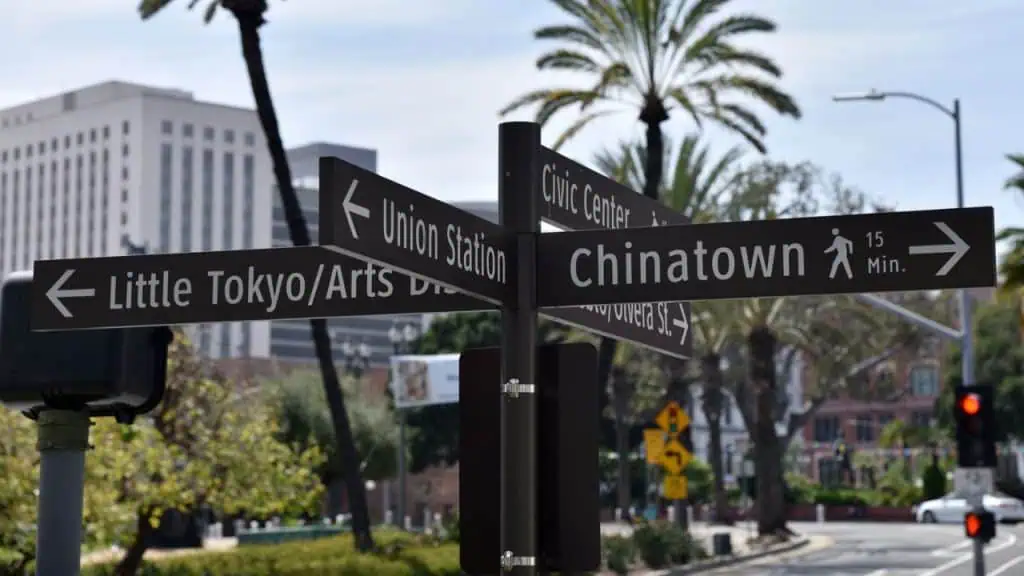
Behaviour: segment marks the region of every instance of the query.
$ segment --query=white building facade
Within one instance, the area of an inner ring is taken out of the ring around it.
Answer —
[[[108,82],[0,110],[0,275],[30,268],[35,259],[94,257],[124,254],[123,237],[154,252],[183,252],[261,248],[271,247],[271,215],[272,171],[258,119],[253,110],[197,101],[191,93],[118,82]],[[269,322],[199,326],[196,344],[211,357],[245,355],[268,356],[270,348]]]

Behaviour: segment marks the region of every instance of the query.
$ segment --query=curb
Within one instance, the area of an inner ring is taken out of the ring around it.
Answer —
[[[706,560],[673,569],[664,573],[664,576],[681,576],[698,573],[739,564],[773,555],[787,553],[801,548],[808,545],[812,539],[802,536],[796,540],[789,542],[746,554]]]

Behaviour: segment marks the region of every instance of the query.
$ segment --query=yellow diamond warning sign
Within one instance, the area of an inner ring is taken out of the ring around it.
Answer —
[[[689,417],[676,401],[671,401],[659,412],[655,419],[655,423],[666,433],[673,437],[679,435],[690,423]]]

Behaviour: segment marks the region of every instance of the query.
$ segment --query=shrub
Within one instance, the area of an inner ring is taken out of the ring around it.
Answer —
[[[633,541],[641,559],[648,568],[659,569],[674,564],[684,564],[692,560],[706,557],[707,553],[700,544],[687,533],[677,526],[668,522],[644,522],[635,528],[633,535]]]
[[[294,542],[275,545],[243,547],[227,551],[205,552],[145,562],[140,572],[141,576],[436,576],[457,576],[461,574],[458,547],[450,544],[424,545],[425,540],[417,536],[381,531],[375,535],[381,550],[372,554],[359,554],[355,552],[350,535],[305,542]],[[113,563],[83,567],[82,576],[113,576],[115,567]]]
[[[922,476],[922,495],[925,500],[939,499],[946,494],[946,476],[944,471],[937,465],[933,463],[926,468]]]
[[[629,569],[633,562],[636,555],[636,549],[633,542],[630,538],[619,535],[613,535],[604,538],[602,546],[605,559],[605,563],[609,570],[619,575],[624,575],[628,573]]]

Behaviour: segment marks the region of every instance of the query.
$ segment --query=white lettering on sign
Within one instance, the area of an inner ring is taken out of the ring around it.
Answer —
[[[155,308],[188,307],[192,293],[192,284],[188,278],[172,278],[169,271],[145,273],[126,272],[123,276],[111,276],[109,290],[109,310],[124,310]]]
[[[667,251],[647,250],[636,253],[632,251],[632,242],[626,241],[623,251],[609,251],[604,244],[597,244],[596,249],[578,248],[570,256],[570,279],[576,287],[584,288],[595,284],[599,286],[666,283],[673,284],[714,279],[723,281],[731,279],[738,274],[747,279],[782,277],[805,277],[805,257],[803,245],[797,243],[745,246],[736,249],[725,247],[710,250],[699,240],[690,251],[679,248]],[[596,278],[581,275],[582,262],[595,263],[596,260]]]
[[[430,259],[444,262],[450,266],[488,280],[503,284],[507,283],[507,257],[505,251],[488,243],[485,233],[465,233],[459,225],[447,224],[444,231],[447,251],[442,261],[439,238],[439,227],[420,218],[415,215],[415,208],[412,204],[404,211],[397,208],[393,202],[385,198],[383,202],[383,239],[389,244]]]
[[[660,303],[634,303],[618,304],[586,305],[579,307],[598,316],[608,323],[623,323],[633,325],[659,335],[672,336],[673,333],[668,303]]]
[[[619,203],[614,194],[604,195],[597,194],[589,184],[580,185],[572,181],[567,170],[559,175],[557,164],[545,164],[542,170],[542,198],[550,205],[573,214],[579,214],[581,207],[586,220],[602,228],[617,229],[629,227],[630,209]]]

